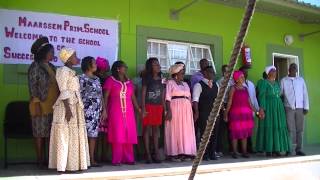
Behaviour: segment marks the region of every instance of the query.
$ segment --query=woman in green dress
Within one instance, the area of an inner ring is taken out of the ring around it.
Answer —
[[[258,92],[258,99],[260,106],[265,111],[265,117],[261,119],[258,123],[257,139],[256,148],[257,152],[266,152],[266,156],[281,156],[281,152],[286,152],[286,156],[290,154],[290,140],[287,128],[285,111],[283,103],[280,96],[280,87],[276,79],[276,68],[273,66],[268,66],[265,70],[267,75],[267,79],[261,80],[258,84],[257,88]]]

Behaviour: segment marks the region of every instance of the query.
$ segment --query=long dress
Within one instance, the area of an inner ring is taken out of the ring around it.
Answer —
[[[193,115],[191,101],[191,95],[189,87],[187,83],[183,82],[183,84],[179,85],[173,80],[168,80],[166,87],[166,100],[170,101],[170,105],[172,114],[172,120],[166,120],[165,125],[165,151],[168,156],[185,155],[196,155],[196,143],[194,125]]]
[[[77,76],[75,71],[65,66],[57,69],[56,77],[60,92],[60,95],[54,105],[53,119],[50,138],[49,161],[49,168],[53,169],[57,169],[59,171],[63,171],[67,170],[70,171],[85,170],[90,165],[87,135],[86,127],[83,109],[83,105],[80,94],[80,89],[79,80]],[[69,122],[65,117],[65,107],[63,101],[67,99],[72,112],[72,116]]]
[[[95,76],[91,77],[90,77],[85,74],[83,74],[79,76],[80,86],[80,90],[82,99],[84,106],[84,113],[86,122],[87,132],[88,137],[92,138],[96,138],[98,137],[98,133],[102,108],[102,100],[103,98],[102,89],[99,78]]]
[[[258,93],[258,99],[260,107],[264,109],[265,113],[265,119],[258,121],[257,139],[256,146],[256,150],[259,152],[290,152],[290,141],[286,121],[286,117],[283,103],[280,97],[281,90],[277,81],[273,83],[268,80],[261,80],[257,87]]]
[[[33,62],[28,71],[28,81],[30,94],[32,98],[31,99],[29,106],[32,122],[33,136],[36,137],[41,137],[41,138],[50,136],[50,132],[53,116],[53,110],[52,106],[53,106],[57,99],[59,94],[59,90],[57,82],[55,76],[55,67],[50,63],[41,63]],[[41,112],[40,116],[36,116],[36,103],[40,103]]]
[[[112,164],[126,163],[130,163],[134,162],[133,144],[137,144],[137,139],[136,124],[134,110],[132,101],[132,97],[134,92],[134,84],[130,81],[122,82],[117,80],[111,75],[105,82],[103,88],[104,90],[109,92],[108,102],[107,106],[108,120],[108,130],[107,137],[108,141],[112,146]]]
[[[245,87],[241,89],[237,88],[234,86],[235,90],[232,99],[232,103],[230,109],[228,119],[229,117],[229,131],[230,139],[234,140],[235,139],[245,139],[252,136],[253,133],[254,121],[252,114],[252,110],[250,105],[249,96],[248,90]]]

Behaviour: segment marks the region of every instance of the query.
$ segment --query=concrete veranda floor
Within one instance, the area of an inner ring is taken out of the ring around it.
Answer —
[[[54,170],[39,170],[36,166],[31,164],[27,165],[12,165],[7,168],[9,169],[0,169],[0,179],[42,179],[50,180],[51,179],[176,179],[186,179],[188,173],[191,169],[192,162],[175,162],[165,161],[160,164],[146,164],[143,162],[139,162],[135,165],[112,166],[111,164],[106,164],[102,167],[92,168],[86,171],[59,174]],[[203,161],[199,170],[199,175],[194,179],[207,179],[215,176],[220,177],[227,177],[232,175],[237,176],[236,172],[240,170],[243,171],[241,176],[244,178],[249,174],[259,174],[267,172],[275,172],[275,169],[283,168],[289,170],[300,165],[300,169],[315,172],[320,172],[320,145],[306,146],[304,151],[308,154],[304,157],[298,157],[293,155],[289,157],[273,158],[267,158],[261,154],[254,154],[248,159],[241,158],[237,159],[233,159],[227,155],[216,161]],[[320,180],[320,174],[319,174],[314,177]],[[261,176],[262,179],[266,178],[268,176]],[[273,173],[266,173],[266,175],[270,175]],[[299,178],[298,174],[295,178]],[[249,169],[255,169],[254,171]],[[295,173],[299,173],[296,170]],[[293,179],[288,177],[287,179]],[[251,173],[246,173],[247,171]]]

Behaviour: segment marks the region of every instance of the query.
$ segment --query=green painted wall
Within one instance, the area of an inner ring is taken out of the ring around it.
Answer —
[[[242,16],[243,10],[212,3],[203,0],[195,4],[181,13],[177,21],[169,19],[169,10],[173,8],[178,8],[191,1],[187,0],[106,0],[71,0],[67,1],[63,0],[46,1],[36,0],[0,0],[0,8],[23,10],[41,12],[48,12],[61,14],[119,20],[120,24],[120,58],[128,63],[130,70],[130,74],[132,77],[135,73],[136,62],[141,60],[137,58],[137,53],[141,47],[137,46],[137,26],[141,26],[199,33],[222,38],[222,51],[220,57],[224,57],[219,61],[227,62],[231,52],[236,34],[237,34]],[[307,38],[303,41],[299,41],[298,34],[315,31],[320,29],[320,25],[310,25],[300,24],[296,21],[264,14],[256,13],[253,19],[246,41],[252,49],[253,68],[250,72],[250,78],[255,82],[259,79],[266,64],[270,61],[268,51],[268,46],[273,45],[284,47],[283,38],[285,34],[289,34],[293,35],[295,40],[293,45],[284,49],[299,49],[303,57],[303,70],[309,91],[311,112],[307,115],[306,131],[306,143],[311,144],[320,143],[320,134],[318,130],[320,115],[315,111],[319,108],[320,102],[320,94],[316,86],[319,86],[318,72],[320,52],[320,33]],[[5,106],[9,101],[18,100],[28,100],[28,95],[27,87],[24,83],[16,84],[10,84],[4,83],[5,77],[3,76],[8,76],[3,65],[0,65],[0,90],[1,94],[0,103],[0,123],[3,119]],[[32,141],[11,143],[11,147],[10,153],[19,158],[31,153],[32,149]],[[17,75],[12,75],[19,82],[24,82],[26,76],[23,71]],[[0,139],[0,158],[2,157],[3,151],[3,139]],[[2,134],[2,125],[0,125],[0,131]],[[14,67],[16,68],[25,69],[22,67]]]

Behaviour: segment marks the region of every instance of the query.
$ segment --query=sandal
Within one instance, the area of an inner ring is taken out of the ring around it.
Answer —
[[[279,152],[274,152],[271,154],[275,157],[281,157],[281,153]]]
[[[135,165],[136,164],[134,160],[133,162],[127,162],[124,164],[129,165]]]
[[[154,158],[153,161],[153,162],[158,164],[163,162],[159,159]]]
[[[232,158],[237,159],[238,157],[237,153],[234,152],[231,154]]]
[[[191,161],[193,159],[189,157],[185,157],[181,159],[184,161]]]
[[[243,156],[241,157],[246,158],[250,158],[249,154],[247,153],[245,153],[241,155]]]
[[[162,161],[160,159],[159,155],[154,155],[156,156],[152,156],[152,160],[153,162],[159,164],[157,163],[162,163]]]
[[[170,157],[170,161],[175,162],[181,162],[182,160],[181,159],[176,157],[172,157],[171,159]]]
[[[151,164],[152,162],[152,160],[150,159],[148,159],[144,162],[147,164]]]
[[[112,166],[121,166],[121,163],[112,163]]]
[[[102,165],[98,163],[94,163],[90,166],[93,167],[102,167]]]
[[[272,157],[272,153],[271,152],[267,152],[266,155],[268,157]]]

